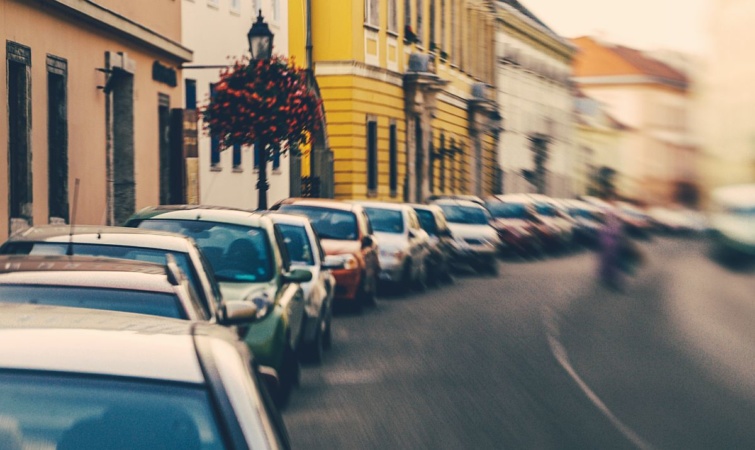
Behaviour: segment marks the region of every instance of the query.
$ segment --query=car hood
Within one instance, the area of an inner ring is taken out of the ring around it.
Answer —
[[[321,245],[326,255],[353,254],[358,253],[361,249],[361,241],[342,240],[322,239],[321,241]]]
[[[273,281],[253,283],[241,282],[219,282],[220,289],[224,300],[241,300],[250,299],[259,296],[263,296],[266,294],[272,300],[276,298],[277,285],[274,280]]]
[[[388,233],[380,232],[375,232],[374,235],[377,242],[378,246],[381,250],[390,249],[399,249],[404,248],[408,246],[408,242],[406,236],[403,234]]]
[[[497,237],[497,233],[494,228],[486,224],[465,224],[449,223],[448,225],[454,237],[459,238],[483,238],[495,240]]]
[[[501,228],[508,228],[523,229],[528,226],[528,221],[523,219],[509,218],[499,218],[495,219],[494,226]]]

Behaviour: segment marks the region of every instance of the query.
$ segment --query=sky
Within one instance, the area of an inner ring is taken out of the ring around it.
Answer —
[[[676,50],[703,57],[709,52],[705,18],[712,0],[521,0],[519,1],[558,34],[567,38],[589,35],[602,37],[611,42],[643,50]]]

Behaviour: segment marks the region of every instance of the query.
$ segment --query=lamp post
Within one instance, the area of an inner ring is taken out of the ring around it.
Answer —
[[[270,30],[262,15],[262,10],[260,9],[257,19],[252,26],[247,35],[252,62],[254,61],[271,59],[273,43],[274,34]],[[258,180],[256,185],[258,192],[258,210],[267,210],[267,193],[269,186],[267,179],[268,143],[258,140],[255,144],[255,153],[258,160]]]

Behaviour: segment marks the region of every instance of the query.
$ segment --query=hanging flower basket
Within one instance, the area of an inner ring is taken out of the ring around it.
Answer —
[[[218,138],[225,148],[235,144],[250,145],[262,143],[266,151],[268,146],[280,148],[283,153],[288,147],[308,143],[314,131],[319,129],[322,119],[321,102],[307,84],[306,71],[295,65],[293,61],[280,56],[275,56],[268,60],[250,61],[246,59],[237,60],[231,67],[222,71],[208,102],[201,110],[206,132]]]

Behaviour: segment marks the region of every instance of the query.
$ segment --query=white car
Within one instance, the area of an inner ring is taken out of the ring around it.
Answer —
[[[322,361],[324,349],[330,348],[332,341],[331,325],[332,321],[332,308],[336,282],[330,270],[337,267],[339,261],[328,259],[321,247],[319,239],[308,218],[296,215],[279,213],[268,214],[281,232],[290,258],[292,269],[303,269],[312,273],[312,280],[300,284],[305,298],[305,322],[303,327],[301,355],[305,361],[318,363]]]
[[[498,268],[496,255],[500,245],[500,241],[497,230],[491,224],[491,216],[487,209],[473,201],[446,199],[442,199],[432,202],[443,210],[450,230],[454,238],[457,254],[460,260],[468,264],[477,271],[498,274]]]
[[[407,204],[372,201],[354,201],[363,207],[370,221],[371,226],[378,245],[381,270],[380,279],[383,283],[388,283],[399,287],[404,290],[412,288],[422,290],[426,287],[428,273],[427,268],[430,249],[430,238],[426,231],[422,229],[417,213]]]

